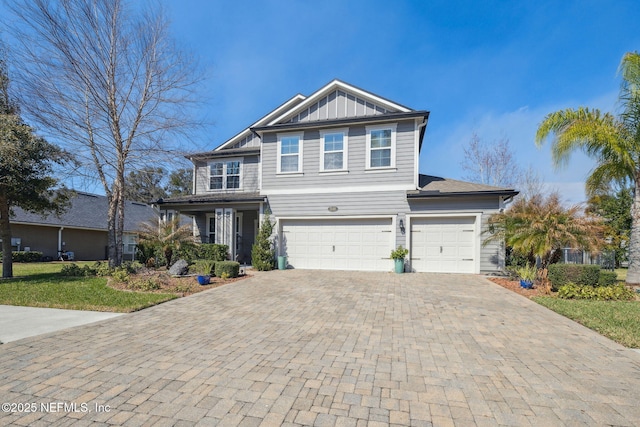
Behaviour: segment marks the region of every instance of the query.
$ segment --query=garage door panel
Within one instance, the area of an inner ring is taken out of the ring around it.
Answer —
[[[295,268],[366,270],[386,271],[390,269],[389,253],[392,246],[391,218],[377,218],[373,219],[281,220],[283,240],[286,243],[283,248],[286,252],[289,264]],[[311,235],[318,236],[310,239],[305,238]]]
[[[411,223],[411,263],[414,270],[421,272],[450,272],[473,273],[475,268],[475,217],[431,217],[427,218],[412,218]]]
[[[473,248],[469,247],[460,247],[458,253],[461,258],[465,259],[469,258],[473,258],[474,254]]]

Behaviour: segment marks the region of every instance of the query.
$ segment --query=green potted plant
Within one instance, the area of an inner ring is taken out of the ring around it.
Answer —
[[[394,261],[394,267],[395,273],[399,274],[404,272],[404,268],[405,258],[409,251],[401,245],[396,249],[392,251],[390,256]]]
[[[213,260],[197,260],[196,263],[196,270],[198,274],[197,279],[199,284],[205,285],[210,283],[210,275],[215,263]]]
[[[520,286],[526,289],[530,289],[533,287],[533,283],[536,278],[537,274],[537,270],[535,266],[526,266],[522,267],[519,267],[516,272],[520,278]]]

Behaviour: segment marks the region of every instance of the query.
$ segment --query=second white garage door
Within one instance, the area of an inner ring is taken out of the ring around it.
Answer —
[[[413,269],[418,272],[470,273],[475,273],[476,258],[475,217],[432,217],[428,218],[411,218],[411,264]]]
[[[281,244],[288,257],[288,262],[293,268],[308,269],[319,269],[389,271],[392,267],[392,261],[388,258],[392,247],[392,223],[391,218],[368,218],[366,219],[330,219],[281,220],[282,240]]]

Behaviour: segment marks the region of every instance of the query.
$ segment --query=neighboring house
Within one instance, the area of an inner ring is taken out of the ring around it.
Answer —
[[[42,251],[44,257],[58,259],[61,253],[71,252],[75,260],[102,260],[107,259],[107,211],[108,205],[106,196],[77,192],[72,198],[69,208],[59,216],[53,214],[43,215],[26,212],[19,208],[14,209],[15,215],[11,218],[12,244],[14,250]],[[124,243],[123,252],[125,260],[134,260],[137,232],[140,222],[157,221],[157,214],[151,206],[141,203],[126,201],[125,206]]]
[[[309,96],[297,95],[212,151],[187,156],[194,163],[194,195],[158,200],[161,209],[172,209],[193,218],[194,232],[202,241],[227,244],[234,259],[248,263],[260,220],[267,211],[275,222],[277,253],[288,257],[288,263],[296,269],[392,270],[391,250],[401,244],[409,249],[408,267],[411,271],[480,273],[498,270],[504,265],[504,251],[500,244],[483,245],[483,227],[489,215],[499,211],[517,192],[512,189],[499,188],[418,174],[419,155],[423,142],[429,112],[414,110],[338,80],[334,80]]]

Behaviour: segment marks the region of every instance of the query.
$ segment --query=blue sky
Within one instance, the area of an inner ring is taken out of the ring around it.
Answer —
[[[335,77],[415,109],[428,109],[431,114],[420,159],[420,172],[459,179],[466,174],[460,167],[462,149],[475,131],[484,142],[507,137],[523,169],[533,166],[551,187],[562,190],[568,203],[583,200],[583,182],[593,163],[582,155],[575,155],[566,170],[553,170],[548,145],[539,151],[533,143],[537,125],[547,113],[563,108],[585,105],[615,112],[619,81],[617,69],[624,52],[640,50],[640,34],[637,24],[640,14],[640,2],[634,1],[305,1],[295,0],[239,1],[180,0],[166,3],[176,37],[195,52],[209,71],[210,115],[215,123],[203,142],[205,148],[214,148],[298,92],[308,95]]]
[[[534,144],[535,129],[546,114],[559,109],[583,105],[615,112],[619,85],[618,66],[624,52],[640,50],[640,2],[635,0],[597,1],[483,1],[277,0],[251,1],[203,0],[164,0],[177,42],[193,52],[207,70],[206,113],[214,125],[200,136],[198,145],[183,147],[190,152],[214,148],[299,92],[307,96],[333,79],[339,79],[412,108],[431,112],[420,159],[420,172],[457,179],[466,175],[460,166],[462,151],[474,132],[487,143],[507,137],[523,170],[532,165],[550,188],[560,189],[568,203],[584,200],[583,181],[594,164],[582,154],[573,157],[567,169],[554,171],[548,145],[539,151]],[[141,5],[147,0],[131,0]]]

